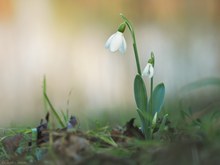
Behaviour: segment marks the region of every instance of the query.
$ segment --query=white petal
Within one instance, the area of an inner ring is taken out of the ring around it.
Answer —
[[[154,74],[154,69],[152,65],[151,64],[150,71],[149,78],[152,78]]]
[[[106,42],[105,47],[105,48],[109,49],[110,45],[112,41],[112,40],[116,34],[117,33],[115,33],[111,35]]]
[[[122,33],[120,32],[116,32],[113,38],[112,39],[111,43],[110,44],[109,49],[111,52],[115,52],[115,51],[119,50],[120,47],[122,43]]]
[[[126,42],[124,36],[122,34],[122,43],[119,49],[119,50],[121,53],[125,53],[125,52],[127,48]]]
[[[148,78],[152,78],[154,74],[154,69],[152,65],[153,64],[148,63],[147,64],[144,70],[142,75],[145,76],[150,77]]]
[[[149,65],[147,64],[143,71],[142,75],[145,76],[149,76]]]

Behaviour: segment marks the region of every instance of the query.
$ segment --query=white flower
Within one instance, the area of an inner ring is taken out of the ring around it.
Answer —
[[[105,48],[109,49],[112,52],[116,52],[118,49],[121,53],[125,53],[127,47],[126,42],[124,36],[122,32],[117,31],[117,32],[110,36],[105,45]]]
[[[146,77],[152,78],[154,74],[154,69],[152,64],[151,63],[147,63],[147,64],[144,70],[143,69],[143,74],[141,75],[146,76],[148,76]]]

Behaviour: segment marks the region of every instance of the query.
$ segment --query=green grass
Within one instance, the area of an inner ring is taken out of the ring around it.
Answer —
[[[58,137],[51,139],[47,145],[40,147],[36,146],[30,126],[13,128],[0,128],[0,164],[13,163],[27,163],[36,162],[44,164],[60,164],[57,162],[73,163],[76,158],[71,158],[68,155],[69,150],[81,159],[82,164],[88,162],[92,164],[105,164],[102,162],[112,162],[112,164],[150,164],[154,165],[165,164],[190,164],[194,165],[205,164],[215,164],[220,162],[219,154],[220,152],[220,104],[212,104],[198,111],[206,113],[200,113],[189,106],[182,106],[180,103],[182,97],[177,98],[173,98],[173,103],[166,103],[161,115],[159,118],[162,118],[164,114],[169,113],[168,117],[169,125],[165,124],[161,127],[159,132],[153,134],[153,140],[139,140],[134,137],[130,138],[124,137],[124,141],[115,141],[111,136],[111,130],[120,126],[121,129],[131,118],[136,117],[135,124],[140,126],[140,120],[135,110],[127,108],[125,110],[120,108],[110,111],[103,110],[101,113],[92,114],[77,115],[79,125],[76,129],[62,133],[56,131],[57,128],[65,128],[70,116],[69,110],[61,111],[57,111],[49,99],[46,89],[46,79],[44,79],[43,86],[43,95],[45,103],[45,114],[49,111],[54,119],[55,127],[50,133],[50,137]],[[204,79],[199,82],[194,82],[184,87],[179,94],[185,97],[187,94],[202,88],[206,89],[209,86],[219,87],[219,79]],[[17,135],[20,134],[24,137],[19,143],[16,149],[13,153],[6,150],[4,140]],[[76,152],[77,148],[73,144],[70,137],[75,138],[77,144],[81,144],[77,147],[85,147],[78,153]],[[28,142],[32,142],[32,146],[28,146]],[[62,151],[57,149],[62,147]],[[89,146],[86,144],[89,140]],[[165,120],[161,122],[166,123]],[[67,148],[68,152],[64,149]],[[76,131],[81,131],[80,133]]]
[[[147,141],[143,141],[135,139],[126,139],[129,140],[125,143],[117,143],[113,141],[110,137],[110,133],[111,127],[108,125],[104,125],[105,121],[100,121],[99,124],[90,122],[91,125],[86,134],[89,136],[93,136],[101,139],[102,140],[92,144],[92,154],[104,155],[108,155],[111,158],[116,158],[120,160],[130,160],[131,163],[140,162],[140,163],[147,162],[150,164],[156,164],[163,161],[169,163],[174,163],[178,160],[171,158],[168,160],[166,159],[167,153],[172,154],[177,157],[181,160],[183,160],[180,164],[187,164],[187,161],[191,161],[192,164],[200,164],[200,162],[204,162],[209,161],[213,162],[219,160],[218,155],[214,153],[220,151],[220,132],[219,128],[220,124],[220,116],[218,112],[213,112],[201,118],[199,122],[187,121],[187,118],[191,116],[189,115],[182,119],[182,127],[175,127],[175,133],[170,133],[165,130],[160,136],[158,140]],[[18,129],[5,129],[3,134],[1,134],[1,141],[7,137],[16,135],[18,133],[30,135],[30,129]],[[41,159],[43,151],[35,146],[35,149],[22,160],[31,162],[33,161],[37,161],[37,157]],[[0,160],[10,160],[11,156],[7,154],[1,142],[0,144]],[[113,114],[111,118],[108,114],[105,118],[116,123],[121,121],[116,121]],[[100,144],[104,142],[110,145],[105,147]],[[157,160],[152,159],[158,156]],[[94,120],[94,119],[91,118],[87,121]],[[60,160],[59,155],[56,159]],[[190,151],[191,152],[186,154],[184,153]],[[182,153],[180,156],[180,150]],[[47,159],[50,161],[50,158]],[[186,161],[184,162],[184,158]]]

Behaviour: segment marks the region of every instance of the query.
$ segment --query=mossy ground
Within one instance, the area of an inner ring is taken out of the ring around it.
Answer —
[[[127,128],[126,124],[117,126],[103,125],[100,123],[87,130],[81,130],[78,128],[69,130],[55,129],[48,134],[51,139],[37,146],[29,130],[27,129],[5,130],[1,135],[0,164],[28,164],[32,163],[37,164],[112,164],[129,164],[153,164],[151,165],[178,164],[182,165],[189,164],[196,165],[205,164],[218,164],[220,160],[219,156],[220,152],[220,140],[219,113],[216,111],[193,120],[193,114],[183,113],[180,121],[169,119],[167,126],[159,135],[156,131],[154,134],[153,140],[145,140],[141,138],[136,134],[132,132],[131,128]],[[131,134],[123,134],[127,130]],[[138,122],[137,120],[133,126],[135,127]]]

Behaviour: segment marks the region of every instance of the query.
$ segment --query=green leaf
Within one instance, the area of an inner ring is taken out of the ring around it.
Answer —
[[[65,128],[66,126],[66,124],[64,123],[59,115],[53,106],[48,97],[46,93],[44,93],[44,97],[52,112],[59,123],[62,128]]]
[[[152,113],[152,115],[153,117],[156,112],[159,113],[161,111],[164,101],[165,91],[165,87],[163,83],[161,83],[157,85],[154,90],[149,102],[149,107],[151,107],[151,99],[153,99],[152,103],[153,105],[152,110],[153,115]]]
[[[180,112],[182,119],[186,120],[184,119],[188,118],[191,119],[192,116],[183,110],[180,110]]]
[[[46,77],[44,74],[43,81],[43,96],[44,100],[43,98],[44,104],[44,108],[46,114],[48,111],[48,107],[46,99],[44,97],[44,93],[47,93],[47,84]]]
[[[134,82],[134,92],[136,104],[138,109],[140,109],[140,110],[145,112],[146,110],[147,112],[147,104],[148,100],[147,97],[147,93],[145,85],[143,80],[141,76],[140,75],[136,75]]]
[[[39,161],[43,159],[46,153],[46,149],[42,148],[37,148],[39,147],[35,148],[34,154],[37,161]]]
[[[117,143],[112,139],[110,135],[105,135],[107,136],[99,136],[100,139],[109,144],[115,147],[118,147]]]
[[[160,134],[162,130],[163,132],[164,130],[166,126],[167,125],[165,125],[167,120],[168,114],[165,114],[163,117],[163,118],[158,131],[159,131]]]
[[[137,109],[137,111],[141,120],[141,122],[144,122],[146,118],[146,115],[139,109]]]
[[[146,115],[139,109],[137,109],[137,111],[139,115],[141,122],[141,126],[143,133],[144,131],[145,129],[146,131],[145,127],[147,127],[146,119]]]
[[[147,113],[143,111],[142,111],[139,109],[137,109],[137,111],[141,120],[141,128],[144,135],[147,140],[151,135],[150,126],[150,121],[148,119]]]
[[[113,140],[110,133],[108,129],[109,129],[108,126],[104,126],[106,127],[102,127],[95,130],[91,130],[87,133],[90,135],[94,136],[98,138],[104,142],[111,145],[115,147],[118,147],[117,143]]]
[[[67,110],[66,115],[63,110],[61,110],[62,118],[63,116],[63,121],[66,123],[68,123],[69,119],[68,116],[68,112]]]
[[[66,125],[61,119],[61,118],[53,106],[50,100],[49,99],[48,94],[47,96],[46,86],[47,86],[46,82],[46,78],[44,75],[43,84],[43,91],[44,101],[45,109],[47,109],[47,105],[49,106],[52,112],[57,120],[61,126],[62,128],[66,127]]]

